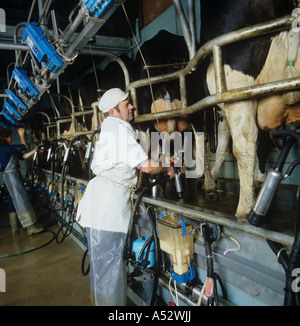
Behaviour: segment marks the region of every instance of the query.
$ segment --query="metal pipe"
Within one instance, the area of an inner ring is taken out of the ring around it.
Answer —
[[[170,111],[158,112],[155,114],[146,114],[140,115],[135,118],[135,123],[150,121],[157,119],[163,119],[175,117],[187,114],[191,114],[208,107],[216,105],[220,103],[225,103],[248,99],[269,94],[273,94],[284,91],[300,88],[300,77],[296,77],[291,79],[258,85],[251,86],[243,88],[227,91],[220,94],[210,95],[188,107],[180,109]]]
[[[38,5],[39,17],[39,21],[42,29],[44,30],[46,29],[46,25],[45,21],[44,12],[45,11],[44,6],[45,5],[44,0],[38,0]]]
[[[124,74],[125,82],[126,89],[130,82],[130,78],[128,70],[124,62],[121,58],[114,54],[110,52],[92,49],[82,49],[80,52],[80,54],[98,56],[103,56],[108,57],[112,59],[118,63],[122,69]]]
[[[195,4],[194,0],[188,0],[187,2],[188,18],[189,28],[191,35],[191,53],[190,58],[191,58],[195,55],[196,51],[196,37],[195,14]]]
[[[9,85],[10,77],[9,70],[12,65],[15,65],[15,62],[10,62],[12,63],[8,64],[6,71],[7,77],[7,85]],[[7,96],[6,93],[5,96]]]
[[[200,48],[196,54],[184,68],[175,72],[150,78],[152,84],[156,84],[173,80],[191,73],[203,59],[205,57],[212,52],[214,47],[220,47],[243,40],[269,34],[291,28],[292,20],[290,16],[286,16],[281,18],[235,31],[218,37],[209,41]],[[203,109],[209,106],[224,102],[235,101],[261,95],[267,90],[268,93],[294,89],[299,87],[298,78],[288,80],[262,85],[250,86],[246,88],[237,90],[233,90],[220,94],[209,96],[188,107],[172,111],[167,111],[154,114],[144,114],[136,117],[135,120],[136,123],[163,118],[168,118],[186,114],[190,114]],[[149,79],[144,79],[133,82],[127,86],[130,91],[134,88],[148,86],[149,82]],[[220,88],[226,89],[224,85]],[[282,88],[279,86],[282,82]]]
[[[197,304],[201,295],[202,286],[198,285],[192,287],[190,295],[193,300],[191,300],[188,296],[183,293],[186,292],[187,284],[185,283],[176,283],[176,286],[180,291],[177,292],[178,298],[182,301],[190,306],[195,306],[199,305]],[[168,290],[169,290],[170,273],[161,273],[161,275],[159,278],[159,285]],[[219,298],[219,305],[222,306],[231,306],[231,304],[227,301],[221,298]],[[201,299],[200,305],[203,306],[207,306],[207,298],[203,295]],[[172,289],[173,295],[175,290],[173,286]]]
[[[181,214],[195,220],[199,223],[204,220],[210,222],[229,227],[235,230],[242,231],[255,236],[277,242],[287,246],[292,246],[294,241],[294,236],[262,228],[258,228],[254,226],[245,223],[241,223],[237,221],[232,219],[232,216],[225,214],[205,209],[195,206],[190,205],[180,202],[180,206],[178,202],[166,199],[155,199],[150,197],[144,196],[142,201],[149,204],[177,213]],[[137,195],[134,195],[135,200]]]
[[[173,0],[173,2],[180,24],[183,34],[189,53],[190,60],[194,55],[192,49],[193,48],[192,43],[192,37],[191,32],[187,23],[180,0]]]
[[[222,57],[222,51],[220,47],[218,46],[213,46],[213,56],[214,70],[215,76],[216,90],[217,94],[220,94],[226,91],[227,89],[226,85],[226,81],[224,71],[224,69]]]
[[[69,28],[66,32],[63,38],[63,43],[66,44],[82,22],[84,18],[88,13],[88,9],[84,6],[82,6],[79,11],[78,14],[73,22]]]
[[[42,111],[37,111],[33,113],[37,114],[41,114],[43,115],[47,118],[49,125],[51,122],[50,117],[44,112]]]
[[[17,24],[14,30],[14,40],[15,44],[16,44],[20,43],[18,41],[18,33],[20,28],[25,27],[27,23],[25,22],[23,23],[21,23]],[[18,61],[22,62],[21,52],[20,55],[20,56],[18,55],[18,51],[16,49],[15,51],[15,56],[16,60],[15,64],[17,67],[18,63],[17,61],[18,57],[19,57],[19,60]]]
[[[187,99],[186,86],[186,82],[185,77],[184,75],[180,75],[179,77],[180,93],[182,105],[182,108],[185,109],[187,105]]]
[[[0,50],[14,50],[29,51],[29,49],[27,45],[17,44],[15,44],[11,42],[0,42]]]

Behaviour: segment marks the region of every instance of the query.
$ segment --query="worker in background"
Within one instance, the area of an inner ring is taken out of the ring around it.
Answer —
[[[37,148],[25,153],[24,152],[27,148],[27,144],[25,136],[25,128],[20,128],[17,130],[22,144],[12,144],[12,131],[4,128],[0,130],[0,171],[3,171],[3,179],[8,190],[8,204],[9,220],[13,234],[18,233],[18,219],[19,219],[23,228],[27,228],[27,232],[28,236],[42,232],[43,228],[36,227],[35,224],[37,220],[23,183],[22,176],[19,165],[19,159],[26,159],[32,156],[36,152]]]
[[[126,266],[123,255],[132,208],[131,195],[137,183],[137,172],[140,168],[142,172],[154,174],[164,173],[168,174],[170,178],[174,178],[174,169],[172,165],[165,167],[160,164],[154,164],[134,137],[135,133],[130,123],[133,119],[133,107],[128,98],[128,94],[117,88],[112,88],[105,93],[99,102],[99,108],[106,118],[101,125],[101,132],[96,142],[91,168],[96,175],[88,184],[84,195],[78,207],[76,219],[80,225],[86,229],[89,249],[91,286],[95,305],[125,306],[127,297]]]

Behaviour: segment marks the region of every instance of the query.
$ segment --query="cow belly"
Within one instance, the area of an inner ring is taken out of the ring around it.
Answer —
[[[300,121],[300,105],[288,106],[285,105],[282,95],[277,96],[271,96],[263,99],[258,102],[257,115],[257,119],[258,127],[263,130],[273,130],[278,128],[283,125],[287,125],[296,121]]]
[[[286,96],[280,95],[273,95],[259,99],[257,110],[257,119],[258,127],[263,130],[273,130],[283,125],[287,125],[300,119],[300,108],[299,104],[291,105],[286,105],[299,101],[300,96],[300,92],[291,92],[293,101],[288,101]],[[290,34],[286,31],[279,34],[273,39],[266,61],[262,70],[257,78],[256,83],[261,84],[283,80],[290,77],[287,72],[288,51],[289,47],[288,42]],[[295,62],[294,73],[297,74],[300,70],[300,52],[298,47],[298,55]]]
[[[154,121],[153,123],[156,130],[160,132],[166,132],[170,134],[176,131],[182,133],[186,131],[191,131],[191,125],[188,120],[188,117],[185,115],[180,117],[174,118],[163,119],[159,119],[159,121]],[[176,99],[171,102],[161,98],[155,100],[151,107],[151,113],[165,112],[165,111],[181,109],[182,108],[182,104],[180,100]]]

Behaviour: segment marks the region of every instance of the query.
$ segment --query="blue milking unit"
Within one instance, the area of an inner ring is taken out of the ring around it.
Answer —
[[[25,71],[22,67],[15,67],[13,70],[12,75],[17,85],[16,90],[7,90],[8,99],[5,101],[3,110],[3,116],[11,123],[15,124],[16,120],[22,119],[22,116],[27,113],[28,107],[35,103],[40,93],[38,89],[27,75]],[[51,73],[56,73],[63,67],[63,61],[59,55],[45,38],[42,28],[37,25],[37,23],[26,23],[22,37],[39,63],[44,63]]]
[[[6,93],[7,91],[8,98],[4,103],[4,107],[2,111],[4,118],[14,125],[16,122],[16,120],[21,120],[23,115],[28,111],[28,110],[27,106],[23,103],[15,93],[9,89],[7,89]]]
[[[2,113],[4,117],[7,121],[13,125],[15,125],[16,122],[14,118],[7,112],[5,108],[3,108],[2,111]],[[10,127],[9,123],[7,126],[6,124],[6,128],[9,129]],[[2,122],[3,124],[3,121]]]
[[[28,110],[27,106],[22,102],[14,92],[9,89],[7,89],[7,94],[9,98],[11,101],[15,106],[21,114],[22,115],[24,115]]]
[[[18,111],[9,101],[5,101],[4,103],[4,107],[9,115],[11,115],[14,119],[19,120],[23,117],[21,115]]]
[[[43,33],[43,29],[34,22],[30,23],[30,22],[26,24],[22,37],[25,42],[29,47],[31,51],[39,62],[43,62],[46,66],[52,73],[56,73],[62,68],[63,64],[62,60],[58,54],[46,39]]]
[[[118,0],[82,0],[82,1],[86,6],[93,17],[98,18],[101,16],[103,17],[108,11],[110,9],[115,5]]]
[[[36,100],[39,94],[39,90],[37,88],[29,78],[26,73],[24,69],[21,67],[16,67],[13,69],[12,76],[15,80],[19,86],[21,90],[25,93],[30,97],[35,100]]]
[[[155,256],[154,252],[155,246],[153,241],[151,241],[151,238],[147,237],[142,237],[135,240],[132,245],[132,250],[135,254],[136,263],[137,263],[139,268],[150,268],[154,266],[155,262]]]

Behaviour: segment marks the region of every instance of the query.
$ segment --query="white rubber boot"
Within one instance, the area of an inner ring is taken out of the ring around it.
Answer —
[[[12,235],[13,234],[15,234],[19,232],[18,224],[18,220],[16,212],[10,212],[9,215],[9,221],[11,228]]]
[[[31,236],[35,234],[41,233],[44,229],[45,228],[39,227],[34,226],[36,225],[31,225],[27,227],[27,235],[30,236]]]

